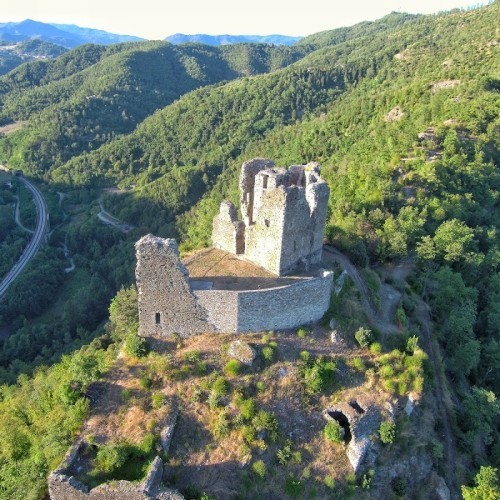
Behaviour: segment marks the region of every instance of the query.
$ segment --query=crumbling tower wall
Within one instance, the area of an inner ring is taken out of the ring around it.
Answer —
[[[328,184],[320,177],[320,166],[316,163],[292,166],[288,169],[275,168],[273,161],[259,158],[243,163],[240,175],[240,199],[243,221],[237,221],[235,207],[229,202],[222,202],[219,215],[214,218],[213,243],[215,247],[240,255],[253,262],[280,276],[298,269],[307,270],[321,261],[323,237],[327,214],[329,191]]]
[[[138,291],[139,325],[139,336],[166,336],[175,333],[185,337],[196,334],[215,331],[214,326],[208,321],[206,310],[199,305],[195,296],[190,289],[188,272],[180,261],[177,244],[174,239],[167,239],[146,235],[135,244],[137,261],[136,272],[136,280]]]
[[[213,229],[212,233],[213,237],[214,247],[238,255],[244,253],[245,245],[245,225],[243,221],[237,219],[237,209],[231,201],[225,201],[221,203],[219,216],[213,219]]]

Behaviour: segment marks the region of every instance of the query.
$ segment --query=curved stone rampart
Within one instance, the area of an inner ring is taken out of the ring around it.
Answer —
[[[209,322],[215,326],[218,331],[225,332],[250,332],[294,328],[300,325],[318,321],[328,309],[333,282],[333,273],[329,271],[323,271],[319,277],[304,279],[292,284],[269,289],[253,290],[197,290],[193,292],[199,303],[207,312]]]

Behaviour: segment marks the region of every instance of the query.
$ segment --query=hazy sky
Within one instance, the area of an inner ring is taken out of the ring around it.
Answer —
[[[217,34],[272,34],[305,35],[341,26],[347,26],[365,20],[374,20],[392,11],[402,11],[416,13],[432,13],[480,2],[472,0],[310,0],[305,1],[289,0],[248,0],[244,2],[236,0],[72,0],[2,0],[0,22],[17,21],[29,18],[45,22],[68,23],[110,31],[115,33],[135,35],[151,39],[161,39],[178,32],[190,34],[200,33]]]

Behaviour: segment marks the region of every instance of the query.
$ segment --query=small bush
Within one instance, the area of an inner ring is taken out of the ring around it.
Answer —
[[[145,338],[139,336],[134,332],[129,334],[126,338],[125,343],[125,350],[128,355],[140,358],[146,356],[149,352],[149,346]]]
[[[261,479],[265,479],[264,478],[266,474],[266,468],[265,464],[262,460],[258,460],[252,464],[252,469],[255,474]]]
[[[256,382],[256,389],[260,392],[261,392],[265,390],[265,383],[262,381],[260,380]]]
[[[288,476],[285,482],[285,493],[292,498],[296,498],[300,496],[303,492],[304,486],[300,480],[295,478],[292,476]]]
[[[272,347],[268,345],[269,346],[265,346],[262,350],[262,355],[265,361],[269,363],[273,361],[275,356],[275,349]]]
[[[355,338],[359,345],[364,348],[368,348],[375,340],[374,334],[373,333],[370,329],[362,327],[360,327],[355,333]]]
[[[351,360],[351,364],[353,368],[357,370],[357,371],[364,372],[366,371],[366,367],[364,362],[362,358],[358,357],[356,357]]]
[[[337,443],[341,443],[343,439],[343,430],[339,423],[335,419],[327,423],[324,428],[323,433],[326,439],[332,442]]]
[[[271,412],[267,412],[261,409],[252,420],[252,424],[257,432],[268,431],[271,441],[276,441],[278,434],[278,422],[275,416]]]
[[[379,433],[381,441],[385,444],[389,444],[393,442],[395,438],[396,434],[396,426],[394,422],[388,421],[383,421],[379,428]]]
[[[243,400],[239,406],[241,415],[244,419],[249,420],[255,416],[256,411],[256,407],[255,402],[251,399],[245,399],[247,400]]]
[[[304,350],[299,353],[299,357],[302,361],[306,362],[309,361],[310,357],[310,353],[306,350]]]
[[[200,361],[201,359],[201,353],[196,350],[192,350],[194,351],[189,351],[184,353],[182,357],[182,358],[190,363],[194,364]]]
[[[123,389],[121,393],[121,397],[123,401],[127,402],[131,399],[132,393],[130,389],[126,388],[127,389]]]
[[[242,366],[241,362],[236,359],[230,359],[226,364],[224,368],[224,372],[229,376],[233,377],[236,376],[240,373]]]
[[[99,468],[104,472],[109,474],[115,471],[124,465],[128,457],[128,453],[126,447],[118,445],[101,446],[97,453],[96,460]]]
[[[313,363],[306,366],[301,372],[306,388],[309,393],[315,394],[326,389],[329,385],[333,383],[336,366],[333,360],[327,358],[319,357]]]
[[[166,399],[165,395],[161,393],[157,393],[152,395],[152,408],[154,409],[158,409],[162,407],[165,403]]]
[[[282,448],[278,449],[276,456],[277,462],[281,465],[285,465],[291,460],[292,456],[292,441],[288,439],[285,443]]]
[[[370,345],[370,351],[375,355],[380,355],[382,351],[382,346],[379,342],[375,342]]]
[[[153,381],[150,376],[146,374],[142,374],[139,378],[139,383],[142,389],[150,389],[152,385]]]
[[[360,484],[361,488],[365,490],[369,490],[371,487],[375,471],[373,469],[369,469],[367,473],[362,476]]]
[[[324,478],[324,482],[327,488],[332,489],[334,489],[336,484],[335,480],[333,476],[332,476],[329,475]]]
[[[405,349],[408,354],[413,355],[416,350],[418,346],[418,337],[416,336],[412,336],[407,339],[406,343],[406,347]]]
[[[297,331],[297,336],[300,338],[304,338],[308,335],[309,331],[308,329],[304,327],[299,327]]]
[[[394,478],[391,482],[391,486],[393,490],[398,496],[403,497],[406,495],[407,491],[407,480],[404,478],[399,476]]]

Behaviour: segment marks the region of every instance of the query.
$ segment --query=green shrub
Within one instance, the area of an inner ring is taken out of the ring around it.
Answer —
[[[260,478],[262,479],[265,477],[266,473],[266,468],[265,464],[262,460],[258,460],[252,464],[252,469],[255,474]]]
[[[165,395],[161,393],[156,393],[152,395],[152,408],[154,409],[158,409],[162,407],[165,403],[166,399]]]
[[[132,393],[130,389],[126,388],[127,389],[123,389],[121,393],[121,397],[124,402],[128,402],[131,399]]]
[[[141,374],[139,378],[139,383],[142,389],[150,389],[152,385],[153,381],[149,375],[147,374]]]
[[[275,349],[272,347],[268,345],[269,346],[265,346],[262,350],[262,355],[265,361],[269,363],[273,361],[275,356]]]
[[[373,332],[369,329],[368,328],[360,327],[355,333],[355,338],[359,345],[364,348],[368,348],[375,340]]]
[[[378,355],[380,355],[382,351],[382,346],[379,342],[375,342],[370,345],[370,350],[373,354]]]
[[[396,427],[395,423],[386,420],[381,423],[379,429],[379,433],[381,441],[385,444],[389,444],[393,442],[395,438],[396,434]]]
[[[278,423],[276,418],[271,412],[267,412],[261,409],[255,416],[252,420],[252,424],[256,431],[260,432],[264,430],[268,432],[270,438],[272,442],[276,441],[278,434]]]
[[[201,353],[196,350],[192,350],[194,351],[189,351],[184,353],[182,357],[182,358],[190,363],[194,364],[200,361],[201,359]]]
[[[215,408],[221,406],[222,401],[223,397],[227,395],[228,389],[229,387],[227,382],[223,376],[219,376],[214,380],[208,399],[208,403],[211,408]]]
[[[360,484],[361,488],[365,490],[369,490],[371,487],[375,471],[373,469],[369,469],[367,473],[362,476]]]
[[[288,476],[285,482],[285,493],[292,498],[296,498],[300,496],[303,492],[304,486],[300,480],[295,478],[292,476]]]
[[[302,361],[306,362],[309,361],[310,357],[310,353],[306,350],[304,350],[299,353],[299,357]]]
[[[356,357],[351,360],[351,364],[353,368],[357,370],[357,371],[364,372],[366,371],[366,367],[364,362],[362,358],[358,357]]]
[[[335,488],[335,484],[336,484],[335,480],[333,476],[332,476],[329,475],[324,478],[324,482],[326,486],[330,489],[331,489]]]
[[[323,433],[326,439],[332,442],[337,443],[341,443],[343,440],[343,429],[339,423],[335,419],[327,423],[324,428]]]
[[[291,460],[292,456],[292,441],[288,439],[281,448],[277,450],[276,454],[276,458],[277,462],[281,465],[285,465]]]
[[[248,425],[241,427],[241,430],[242,436],[245,441],[250,444],[256,439],[256,431],[254,427]]]
[[[224,372],[229,376],[233,377],[236,376],[240,373],[242,366],[241,362],[236,359],[230,359],[226,364],[224,368]]]
[[[125,350],[128,355],[140,358],[146,356],[149,352],[149,346],[146,340],[142,337],[141,337],[134,332],[129,334],[126,338],[125,345]]]
[[[301,370],[301,374],[305,383],[306,389],[309,393],[315,394],[326,389],[329,385],[333,383],[336,366],[333,360],[319,356],[314,362],[309,364]]]
[[[299,327],[297,331],[297,336],[300,338],[304,338],[308,335],[309,331],[310,330],[304,327]]]
[[[405,349],[408,354],[413,355],[416,350],[418,346],[418,337],[416,336],[411,336],[407,339],[406,343],[406,347]]]
[[[213,427],[213,434],[217,439],[221,439],[225,437],[229,434],[230,428],[230,422],[229,417],[225,410],[220,411],[215,420]]]
[[[391,482],[391,486],[393,490],[398,496],[403,497],[406,495],[407,491],[407,481],[404,477],[396,476]]]
[[[125,446],[121,445],[108,445],[106,446],[101,446],[98,451],[96,457],[96,462],[100,470],[108,474],[115,471],[124,465],[128,457],[128,452]]]
[[[244,399],[239,406],[240,412],[241,415],[244,419],[249,420],[255,416],[256,411],[256,407],[255,402],[251,399]]]
[[[261,392],[264,390],[265,390],[265,383],[262,381],[260,380],[256,382],[256,389]]]

